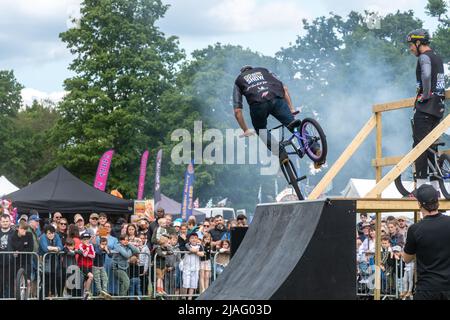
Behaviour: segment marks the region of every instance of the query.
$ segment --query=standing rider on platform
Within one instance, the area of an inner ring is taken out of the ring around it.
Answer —
[[[412,30],[408,35],[407,40],[411,53],[418,57],[416,70],[417,86],[417,99],[414,107],[413,130],[414,142],[413,147],[420,143],[440,122],[444,114],[445,107],[444,103],[445,95],[445,89],[444,68],[442,59],[429,47],[430,39],[428,31],[423,29]],[[416,188],[428,182],[428,156],[432,161],[431,154],[426,150],[415,162],[417,183]],[[439,190],[439,184],[437,178],[431,177],[431,185],[437,190]],[[436,146],[431,147],[436,148]]]

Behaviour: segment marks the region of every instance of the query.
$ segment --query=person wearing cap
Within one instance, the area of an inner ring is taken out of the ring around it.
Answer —
[[[41,237],[40,224],[40,220],[41,220],[38,215],[34,214],[29,217],[28,222],[30,228],[29,229],[33,236],[33,241],[34,245],[33,248],[33,252],[38,253],[39,247],[39,238]]]
[[[84,278],[84,299],[89,299],[92,295],[90,291],[91,286],[93,279],[93,262],[95,258],[95,251],[94,247],[90,242],[92,236],[89,230],[85,230],[85,232],[80,235],[81,242],[77,248],[79,254],[78,259],[78,265]]]
[[[97,233],[99,228],[99,215],[96,213],[91,213],[91,214],[89,218],[89,223],[86,227],[94,237]]]
[[[371,225],[370,223],[366,221],[361,226],[361,231],[362,233],[358,236],[362,243],[363,242],[367,239],[368,235],[369,237],[369,232]]]
[[[22,214],[19,219],[18,221],[20,224],[20,221],[25,221],[23,222],[28,223],[28,216],[26,214]]]
[[[421,185],[414,193],[419,205],[420,211],[423,217],[421,221],[410,226],[408,230],[406,244],[404,248],[403,257],[406,264],[416,259],[417,271],[417,275],[416,290],[414,294],[414,300],[450,300],[450,217],[444,215],[438,211],[439,207],[439,192],[430,185]]]
[[[405,216],[401,216],[397,218],[398,224],[398,229],[399,233],[403,235],[406,238],[408,227],[407,221],[408,221],[407,217]]]
[[[76,213],[74,217],[74,221],[77,226],[78,227],[80,236],[86,231],[86,228],[84,219],[81,214]]]

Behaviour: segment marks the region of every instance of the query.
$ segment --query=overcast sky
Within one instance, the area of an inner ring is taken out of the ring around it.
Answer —
[[[162,0],[171,5],[164,19],[157,23],[166,35],[175,35],[179,37],[181,46],[189,53],[196,49],[200,49],[217,42],[225,44],[238,44],[267,55],[272,55],[282,47],[288,46],[302,31],[301,21],[305,18],[310,19],[333,12],[344,16],[352,10],[360,11],[371,10],[384,14],[397,11],[414,10],[415,14],[425,22],[425,26],[433,31],[436,27],[436,20],[426,16],[424,10],[427,0],[345,0],[341,1],[325,0],[310,1],[302,0],[219,0],[214,1],[196,0]],[[68,51],[58,37],[59,32],[67,30],[69,17],[77,14],[81,0],[0,0],[0,70],[13,69],[19,82],[26,86],[23,95],[27,103],[34,97],[39,99],[49,97],[56,100],[62,96],[63,81],[72,74],[67,69],[72,59]]]

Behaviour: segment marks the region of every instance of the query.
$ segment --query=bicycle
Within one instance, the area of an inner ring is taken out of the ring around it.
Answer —
[[[301,159],[306,155],[314,162],[316,167],[319,167],[325,163],[327,154],[327,143],[325,133],[317,121],[311,118],[306,118],[302,120],[298,119],[295,120],[287,126],[281,125],[268,130],[269,133],[274,130],[282,128],[282,137],[279,143],[279,154],[280,166],[287,182],[294,188],[299,200],[305,200],[297,183],[307,178],[306,175],[299,178],[295,168],[288,155],[298,155]],[[292,132],[292,135],[287,139],[285,139],[284,129],[285,128]],[[292,147],[294,151],[287,151],[288,147]],[[292,114],[297,116],[298,111]]]
[[[427,158],[429,171],[429,178],[434,177],[439,183],[440,190],[445,199],[450,200],[450,156],[446,154],[440,154],[438,148],[441,146],[445,146],[445,143],[438,140],[427,150],[429,157]],[[416,172],[414,162],[409,168],[395,179],[395,185],[402,196],[407,197],[411,195],[415,188],[416,179]],[[410,185],[406,184],[407,181],[413,181],[414,183]],[[413,126],[413,121],[411,121]]]

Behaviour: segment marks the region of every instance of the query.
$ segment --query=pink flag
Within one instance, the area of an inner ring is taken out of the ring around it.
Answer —
[[[105,191],[109,172],[110,167],[114,153],[114,152],[113,148],[104,153],[99,162],[95,180],[94,183],[94,187],[102,191]]]
[[[141,161],[140,173],[139,180],[138,191],[138,195],[137,200],[142,200],[143,198],[144,189],[146,173],[147,169],[147,164],[149,153],[149,152],[147,149],[142,156]]]

